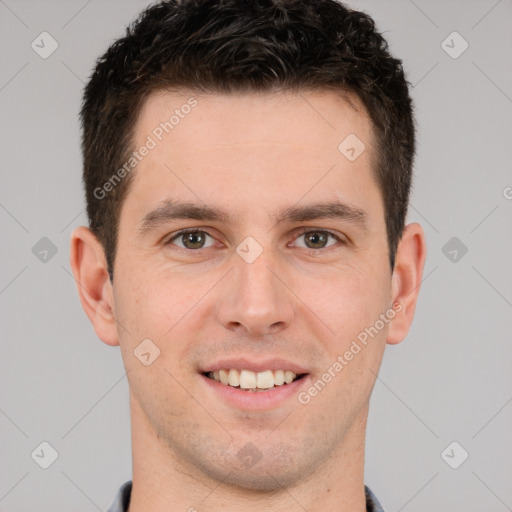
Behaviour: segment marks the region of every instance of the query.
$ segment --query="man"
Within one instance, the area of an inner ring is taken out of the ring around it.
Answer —
[[[120,346],[129,384],[132,427],[133,479],[123,485],[109,511],[149,512],[174,511],[380,511],[380,504],[364,482],[364,443],[369,401],[386,344],[396,344],[406,338],[414,313],[427,251],[420,224],[405,225],[415,147],[413,109],[400,61],[392,57],[370,17],[331,0],[302,1],[290,0],[171,0],[149,7],[99,61],[85,91],[82,110],[84,178],[90,227],[74,230],[71,243],[71,263],[82,305],[101,341]]]

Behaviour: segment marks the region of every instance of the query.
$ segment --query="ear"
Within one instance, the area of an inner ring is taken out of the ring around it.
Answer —
[[[411,223],[405,227],[402,237],[398,245],[395,262],[395,267],[392,277],[392,306],[396,313],[389,326],[387,339],[387,343],[392,345],[400,343],[407,335],[413,320],[416,305],[421,283],[426,255],[426,244],[423,229],[419,223]]]
[[[108,273],[105,255],[102,245],[90,229],[83,227],[77,227],[71,235],[70,260],[71,268],[77,285],[79,297],[83,308],[93,326],[98,337],[108,345],[119,345],[114,309],[113,290]]]

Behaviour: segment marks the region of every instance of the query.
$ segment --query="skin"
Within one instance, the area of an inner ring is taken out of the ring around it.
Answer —
[[[199,103],[138,165],[121,211],[113,286],[109,281],[103,248],[87,227],[76,228],[71,239],[71,263],[82,305],[101,341],[120,347],[129,382],[132,428],[133,484],[130,512],[181,510],[236,511],[365,511],[363,479],[365,433],[369,400],[386,344],[396,344],[405,339],[413,319],[427,251],[422,227],[415,222],[407,225],[399,245],[393,274],[389,266],[383,200],[371,171],[372,148],[371,123],[362,106],[352,97],[353,109],[343,97],[332,92],[245,93],[241,95],[201,95],[186,91],[153,94],[146,102],[137,123],[134,147],[140,147],[155,127],[193,96]],[[226,354],[256,359],[273,355],[301,364],[309,374],[301,391],[306,390],[342,356],[361,332],[397,303],[402,308],[308,404],[301,404],[295,395],[269,410],[249,411],[232,406],[206,384],[199,370]],[[169,198],[222,208],[232,217],[229,222],[186,219],[169,220],[142,234],[140,228],[143,217]],[[272,216],[283,208],[337,200],[366,211],[367,229],[349,220],[334,218],[275,223]],[[367,149],[352,163],[337,148],[348,134],[356,134]],[[160,356],[146,367],[134,356],[134,349],[147,337],[160,349]],[[247,236],[254,237],[264,252],[249,264],[235,250]],[[179,237],[171,240],[176,231],[195,227],[205,229],[204,246]],[[247,468],[236,453],[251,441],[262,458]],[[303,228],[333,231],[345,244],[330,236],[324,239],[299,234]]]

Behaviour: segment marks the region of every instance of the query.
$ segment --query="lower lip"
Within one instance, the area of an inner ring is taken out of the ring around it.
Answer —
[[[280,386],[275,386],[265,391],[246,391],[226,385],[209,378],[202,374],[201,377],[214,393],[230,405],[240,409],[251,410],[266,410],[278,407],[291,398],[296,398],[301,388],[306,386],[310,375],[306,375],[290,384],[284,384]]]

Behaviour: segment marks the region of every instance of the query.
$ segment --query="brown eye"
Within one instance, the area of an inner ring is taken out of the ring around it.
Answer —
[[[306,234],[305,233],[304,237],[306,244],[309,248],[316,249],[322,248],[326,246],[328,239],[328,234],[321,232],[310,232]]]
[[[193,231],[183,231],[177,234],[173,237],[166,243],[170,244],[174,244],[182,248],[190,250],[195,250],[205,248],[205,243],[208,238],[213,238],[204,231],[195,230]],[[175,241],[181,242],[181,246],[180,244]]]
[[[337,242],[344,244],[343,240],[335,234],[328,231],[322,230],[312,230],[308,231],[304,231],[297,236],[297,240],[303,239],[305,244],[306,245],[297,244],[297,246],[309,249],[316,250],[327,248],[333,245],[336,245],[336,241]],[[329,243],[329,238],[333,239],[335,243]]]

